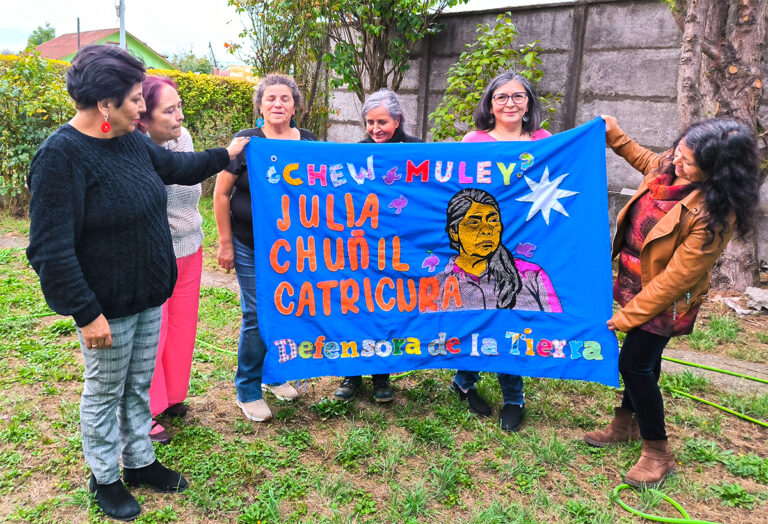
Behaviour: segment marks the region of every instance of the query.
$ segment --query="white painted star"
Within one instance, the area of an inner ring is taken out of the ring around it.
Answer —
[[[551,182],[549,179],[549,171],[547,165],[541,179],[538,183],[525,176],[525,180],[532,192],[517,199],[518,201],[531,202],[532,205],[527,217],[526,222],[535,216],[537,212],[541,211],[542,216],[548,226],[549,225],[550,211],[554,210],[566,216],[569,216],[566,210],[560,203],[558,199],[571,196],[578,194],[578,192],[559,189],[558,187],[565,177],[569,176],[568,173],[560,176]]]

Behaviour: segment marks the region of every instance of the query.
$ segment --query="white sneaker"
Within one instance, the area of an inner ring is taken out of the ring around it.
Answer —
[[[288,382],[278,385],[270,385],[262,383],[261,387],[263,391],[267,391],[272,393],[276,397],[280,400],[295,400],[298,396],[298,391],[292,386]]]
[[[269,420],[272,418],[272,414],[264,399],[243,403],[241,403],[238,399],[237,404],[242,410],[245,416],[252,421],[261,422]]]

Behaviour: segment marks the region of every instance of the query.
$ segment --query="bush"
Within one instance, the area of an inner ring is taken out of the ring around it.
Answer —
[[[253,99],[253,85],[247,81],[194,73],[185,73],[177,71],[149,69],[148,75],[169,77],[178,85],[185,118],[184,124],[192,136],[196,150],[227,145],[237,131],[253,127],[254,118]]]
[[[468,44],[456,63],[450,67],[447,75],[445,95],[436,109],[429,117],[434,124],[431,130],[434,142],[449,139],[460,140],[464,134],[474,127],[473,120],[473,113],[486,87],[494,77],[504,71],[511,70],[521,75],[530,81],[535,89],[544,74],[539,68],[541,61],[538,56],[541,51],[536,42],[514,46],[518,34],[509,13],[498,15],[494,24],[478,24],[477,29],[478,37],[474,43]],[[555,106],[559,101],[559,95],[539,96],[545,116],[555,112]],[[542,128],[549,129],[549,122],[546,118],[542,123]]]
[[[15,214],[22,214],[29,195],[25,185],[30,163],[36,151],[42,143],[53,131],[72,117],[75,112],[74,105],[66,90],[64,76],[68,63],[43,59],[37,51],[23,56],[0,56],[0,120],[2,124],[0,131],[0,200],[4,201]]]
[[[36,151],[45,139],[75,114],[74,105],[66,90],[65,75],[70,63],[44,59],[36,51],[22,56],[0,55],[0,178],[0,204],[5,203],[16,215],[24,215],[29,196],[25,183],[31,161]],[[253,119],[252,85],[245,81],[208,75],[151,69],[147,74],[170,77],[177,83],[184,105],[185,125],[189,130],[197,150],[226,145],[238,130],[252,127]]]

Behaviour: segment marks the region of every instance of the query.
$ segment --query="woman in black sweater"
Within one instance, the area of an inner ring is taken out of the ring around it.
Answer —
[[[161,491],[181,491],[188,485],[182,475],[159,464],[148,436],[152,418],[148,398],[159,334],[161,306],[171,294],[176,280],[176,265],[166,213],[166,184],[195,184],[221,170],[244,146],[249,139],[236,140],[228,147],[197,153],[174,153],[156,145],[136,129],[140,113],[145,110],[141,83],[146,75],[143,64],[119,47],[87,46],[79,52],[67,74],[67,88],[76,105],[77,114],[44,142],[33,159],[27,181],[31,192],[29,260],[39,277],[47,303],[59,314],[74,316],[84,360],[85,380],[81,404],[81,423],[84,454],[92,472],[89,486],[101,508],[111,517],[129,521],[140,514],[140,507],[121,481],[119,463],[122,456],[126,484],[147,484]]]

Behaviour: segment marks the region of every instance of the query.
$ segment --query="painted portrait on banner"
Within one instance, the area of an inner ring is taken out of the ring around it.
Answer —
[[[603,121],[596,119],[573,130],[534,142],[406,144],[342,144],[253,140],[246,150],[253,202],[259,326],[268,348],[263,378],[267,382],[327,375],[345,376],[432,368],[471,369],[544,377],[578,379],[617,385],[617,341],[605,324],[612,312],[611,271]]]

